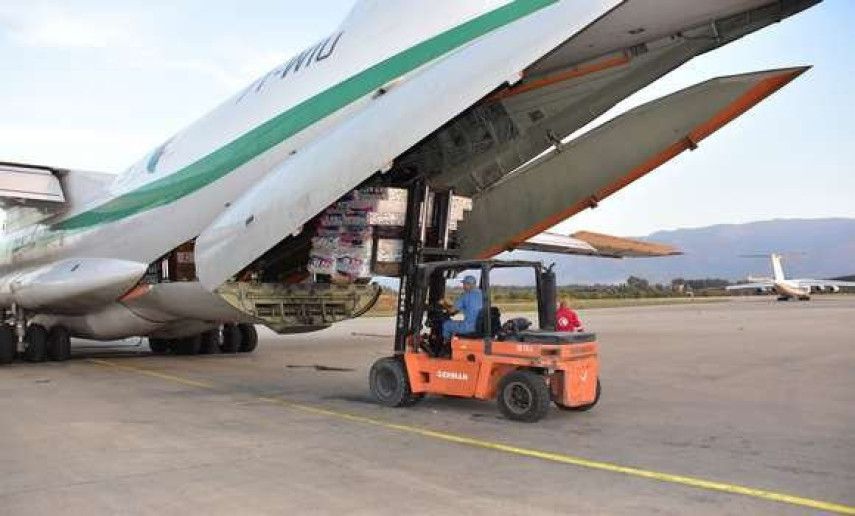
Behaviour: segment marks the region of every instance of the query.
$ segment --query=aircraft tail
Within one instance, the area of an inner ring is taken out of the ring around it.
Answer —
[[[784,281],[785,277],[782,265],[782,259],[781,255],[777,254],[772,254],[771,257],[773,276],[776,281]]]

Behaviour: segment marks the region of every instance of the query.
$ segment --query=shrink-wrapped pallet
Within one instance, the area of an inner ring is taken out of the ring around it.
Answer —
[[[400,239],[389,239],[381,238],[377,240],[376,261],[382,263],[390,263],[401,262],[403,258],[404,241]]]
[[[310,257],[307,269],[311,274],[320,274],[331,275],[336,273],[337,260],[334,254],[323,254],[313,251]]]
[[[307,268],[312,274],[340,275],[353,279],[370,277],[374,275],[398,275],[388,273],[400,265],[403,242],[395,243],[384,242],[381,252],[383,259],[380,274],[372,270],[374,258],[375,232],[382,230],[382,235],[399,234],[406,221],[407,201],[407,190],[398,188],[368,187],[351,192],[329,208],[318,218],[316,231],[311,243],[311,258]]]

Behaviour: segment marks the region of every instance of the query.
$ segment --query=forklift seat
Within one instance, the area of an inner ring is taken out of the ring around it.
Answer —
[[[487,335],[484,310],[483,307],[479,312],[476,321],[476,331],[471,333],[463,334],[458,334],[459,337],[464,338],[483,338]],[[490,312],[490,320],[489,333],[490,337],[495,338],[497,337],[501,329],[501,313],[498,307],[491,307]]]

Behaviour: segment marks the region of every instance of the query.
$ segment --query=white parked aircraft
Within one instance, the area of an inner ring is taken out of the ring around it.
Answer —
[[[726,287],[728,291],[749,290],[777,293],[779,300],[784,301],[792,299],[809,300],[812,293],[825,291],[839,293],[842,287],[855,287],[855,282],[850,282],[830,280],[800,279],[786,279],[782,264],[782,255],[776,254],[770,254],[773,278],[757,278],[749,277],[749,283]]]
[[[154,350],[189,354],[212,349],[220,327],[225,349],[248,351],[256,345],[252,324],[263,324],[281,333],[313,331],[364,313],[380,292],[377,286],[321,284],[303,275],[317,215],[359,185],[407,186],[418,180],[437,192],[451,191],[474,199],[473,209],[460,224],[457,253],[461,258],[486,257],[517,247],[557,223],[597,203],[702,140],[804,72],[805,67],[765,71],[713,79],[634,109],[568,143],[565,139],[628,96],[693,58],[815,6],[817,0],[480,0],[360,0],[337,30],[272,70],[189,127],[169,139],[118,176],[41,166],[4,164],[0,177],[0,196],[8,216],[0,250],[0,303],[6,318],[0,329],[0,364],[18,353],[33,361],[68,358],[70,336],[103,340],[147,335]]]

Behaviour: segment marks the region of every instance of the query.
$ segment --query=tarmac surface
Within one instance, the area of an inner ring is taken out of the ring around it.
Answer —
[[[70,363],[17,364],[0,369],[0,514],[426,514],[801,514],[828,511],[855,513],[855,296],[820,296],[808,303],[777,303],[768,298],[748,298],[713,304],[593,310],[580,313],[587,328],[600,335],[603,399],[587,413],[552,412],[538,424],[523,424],[501,419],[494,403],[433,397],[410,409],[386,409],[371,402],[366,377],[373,361],[391,352],[391,319],[360,319],[317,334],[280,337],[263,332],[259,349],[251,356],[149,357],[146,346],[77,347]]]

